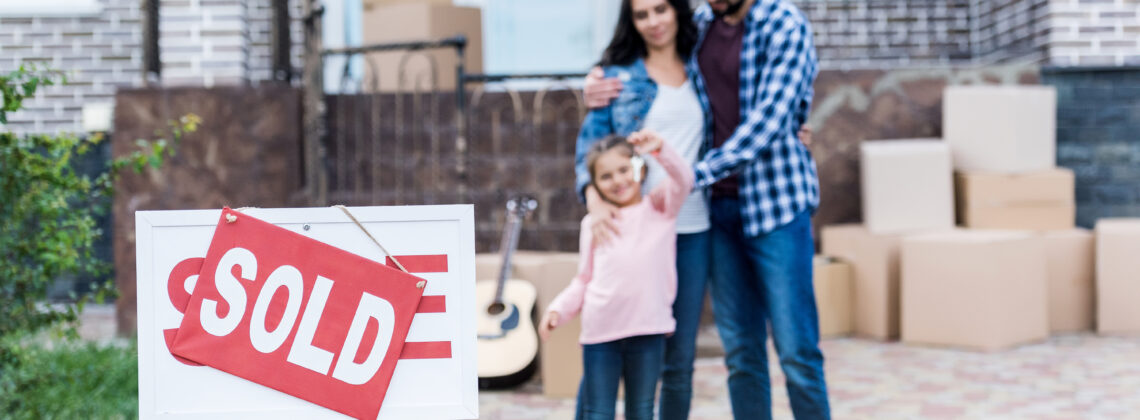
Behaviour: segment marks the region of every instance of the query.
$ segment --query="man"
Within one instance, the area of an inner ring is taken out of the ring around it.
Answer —
[[[797,419],[830,419],[812,278],[813,238],[810,218],[818,206],[819,192],[815,163],[807,149],[796,137],[810,110],[817,63],[811,29],[805,16],[787,0],[709,0],[694,12],[700,35],[696,52],[689,60],[690,71],[696,70],[698,96],[709,113],[705,155],[694,167],[697,188],[711,189],[712,295],[714,313],[726,353],[729,391],[735,419],[766,419],[772,417],[766,341],[769,327],[786,381],[792,409]],[[587,103],[591,106],[606,105],[621,88],[617,80],[598,81],[595,77],[587,82]]]

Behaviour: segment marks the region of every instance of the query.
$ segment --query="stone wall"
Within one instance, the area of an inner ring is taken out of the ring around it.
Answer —
[[[175,146],[176,154],[159,170],[148,170],[141,174],[127,173],[116,184],[112,211],[114,262],[117,286],[121,294],[117,301],[120,332],[135,331],[135,239],[134,212],[139,210],[210,209],[223,207],[283,207],[304,205],[305,201],[297,196],[301,181],[300,138],[300,92],[289,86],[265,84],[258,87],[123,89],[116,96],[115,122],[116,130],[112,137],[112,153],[116,156],[126,155],[135,148],[135,138],[154,138],[156,130],[166,129],[168,121],[189,113],[197,113],[203,120],[199,131],[188,136]]]
[[[1056,87],[1058,104],[1057,139],[1057,164],[1074,170],[1076,178],[1077,220],[1079,226],[1090,228],[1094,226],[1096,219],[1104,217],[1140,217],[1140,67],[1125,68],[1079,69],[1047,68],[1043,71],[1043,83]]]

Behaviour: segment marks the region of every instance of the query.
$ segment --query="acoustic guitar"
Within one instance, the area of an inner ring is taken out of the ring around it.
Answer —
[[[508,278],[511,271],[511,258],[517,246],[522,222],[537,206],[537,201],[528,197],[516,197],[507,202],[508,221],[504,229],[501,248],[502,264],[498,279],[476,282],[477,316],[477,370],[480,388],[496,388],[516,386],[528,380],[536,371],[538,351],[538,338],[533,320],[537,295],[536,288],[528,281]]]

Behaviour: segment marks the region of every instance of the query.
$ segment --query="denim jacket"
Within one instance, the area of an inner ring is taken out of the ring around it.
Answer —
[[[583,122],[577,139],[575,159],[576,189],[580,200],[585,203],[584,190],[590,182],[590,176],[585,161],[587,152],[594,143],[612,134],[627,136],[641,129],[658,91],[657,84],[649,77],[643,59],[639,58],[630,65],[618,65],[606,66],[603,70],[606,78],[614,77],[619,79],[623,86],[617,98],[607,106],[590,110]]]

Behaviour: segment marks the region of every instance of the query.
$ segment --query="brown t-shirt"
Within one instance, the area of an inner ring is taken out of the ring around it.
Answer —
[[[719,18],[713,21],[708,30],[698,55],[698,64],[705,83],[712,114],[713,126],[713,147],[720,147],[730,138],[740,122],[739,83],[741,49],[744,30],[744,24],[729,25]],[[733,174],[715,183],[712,187],[712,197],[738,197],[738,176]]]

